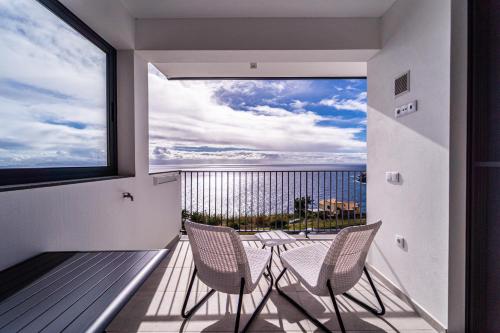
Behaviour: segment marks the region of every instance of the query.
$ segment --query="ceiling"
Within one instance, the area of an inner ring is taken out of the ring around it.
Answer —
[[[165,75],[169,78],[210,77],[363,77],[367,75],[365,62],[376,54],[378,50],[323,50],[319,51],[309,50],[297,50],[265,51],[261,50],[229,51],[189,51],[185,50],[169,51],[160,50],[160,51],[142,50],[138,52],[143,58],[152,63]],[[252,62],[257,62],[257,69],[249,68]]]
[[[391,7],[395,0],[120,0],[134,18],[272,18],[310,18],[373,17],[380,17]]]
[[[295,63],[258,63],[256,69],[251,69],[249,63],[230,63],[157,63],[153,64],[168,78],[212,78],[221,77],[226,78],[255,77],[259,78],[266,77],[366,77],[366,63],[358,62],[345,62],[341,63],[337,62]]]

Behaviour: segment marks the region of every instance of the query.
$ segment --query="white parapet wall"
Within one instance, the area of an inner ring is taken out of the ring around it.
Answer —
[[[45,251],[130,250],[140,249],[163,248],[178,236],[181,225],[181,203],[180,180],[161,184],[155,184],[154,177],[149,175],[148,154],[148,99],[147,62],[132,51],[120,51],[118,55],[118,69],[120,81],[118,88],[118,103],[119,157],[120,171],[126,177],[116,179],[3,192],[0,193],[0,270]],[[123,192],[129,192],[134,196],[134,201],[122,197]]]

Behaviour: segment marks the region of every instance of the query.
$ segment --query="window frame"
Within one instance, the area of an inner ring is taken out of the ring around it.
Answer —
[[[59,167],[37,168],[14,168],[0,169],[0,186],[7,186],[71,180],[77,180],[89,178],[93,178],[117,176],[117,148],[116,99],[117,95],[116,60],[116,49],[107,42],[74,14],[57,0],[31,0],[37,2],[55,15],[100,49],[106,54],[106,110],[107,166],[85,167]]]

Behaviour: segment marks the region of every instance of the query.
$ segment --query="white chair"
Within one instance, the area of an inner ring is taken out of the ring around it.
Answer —
[[[335,297],[342,294],[375,315],[385,315],[385,308],[365,265],[366,257],[371,244],[382,222],[378,222],[364,226],[348,227],[339,232],[329,248],[321,244],[314,244],[288,250],[280,255],[284,268],[275,283],[277,291],[306,316],[320,329],[329,332],[328,328],[311,315],[295,301],[281,290],[278,285],[279,281],[287,270],[293,273],[308,291],[315,295],[322,296],[330,295],[341,330],[345,333],[345,330]],[[362,275],[364,271],[380,306],[381,310],[374,309],[346,292],[357,284]]]
[[[261,310],[272,290],[273,280],[268,267],[271,255],[270,251],[244,246],[237,232],[233,228],[206,225],[190,222],[185,222],[185,227],[189,238],[195,266],[182,309],[182,316],[187,319],[216,291],[231,294],[239,294],[238,304],[236,316],[235,331],[238,333],[243,294],[252,293],[257,286],[266,268],[269,273],[270,284],[269,289],[245,326],[242,332],[246,331],[253,320]],[[196,274],[203,283],[213,289],[186,313],[186,308]]]

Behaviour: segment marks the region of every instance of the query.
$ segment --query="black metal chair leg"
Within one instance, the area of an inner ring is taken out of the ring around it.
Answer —
[[[279,282],[281,278],[282,278],[286,271],[285,267],[278,277],[275,283],[276,291],[277,289],[278,293],[282,296],[296,308],[303,314],[308,317],[309,320],[316,326],[322,330],[326,332],[330,332],[330,330],[323,324],[310,314],[300,305],[283,291],[279,288]]]
[[[209,293],[186,313],[185,311],[189,298],[197,271],[196,267],[193,272],[181,313],[183,318],[187,319],[216,291],[212,288]],[[267,268],[270,276],[270,281],[268,290],[254,312],[242,331],[242,333],[247,331],[253,321],[261,311],[272,291],[273,282],[273,278],[268,266]],[[238,303],[235,326],[235,333],[238,333],[240,321],[241,312],[245,282],[244,277],[241,280]]]
[[[237,333],[239,332],[240,317],[242,305],[243,295],[243,293],[245,285],[245,280],[243,277],[241,280],[239,295],[237,311],[236,317],[235,328],[234,332]]]
[[[270,280],[269,288],[261,301],[255,310],[251,317],[246,324],[242,332],[246,332],[250,326],[253,321],[261,311],[272,291],[273,283],[273,277],[269,269],[270,268],[268,268]]]
[[[375,315],[380,316],[384,315],[385,313],[385,308],[377,290],[366,267],[364,267],[364,271],[366,275],[372,289],[376,297],[381,309],[379,310],[376,309],[370,306],[349,294],[347,293],[343,293],[343,295],[349,299]]]
[[[193,272],[186,296],[184,302],[181,313],[182,317],[186,319],[188,318],[212,295],[215,291],[216,290],[212,289],[196,304],[186,313],[186,309],[190,294],[193,286],[197,271],[197,268],[195,267]]]
[[[272,264],[273,262],[273,258],[274,248],[275,247],[271,246],[271,254],[270,261],[268,267],[268,271],[272,270],[271,269]]]
[[[265,273],[263,273],[266,278],[268,278],[271,274],[271,269],[273,261],[273,257],[274,247],[272,246],[270,247],[271,251],[271,255],[270,260],[268,267],[268,272],[270,273],[263,272]],[[265,245],[264,245],[262,249],[264,249]],[[278,248],[279,250],[279,245]]]
[[[337,304],[335,296],[331,287],[330,280],[328,280],[327,283],[327,285],[332,302],[333,303],[337,318],[339,325],[341,329],[342,333],[344,333],[346,332],[341,315]]]

